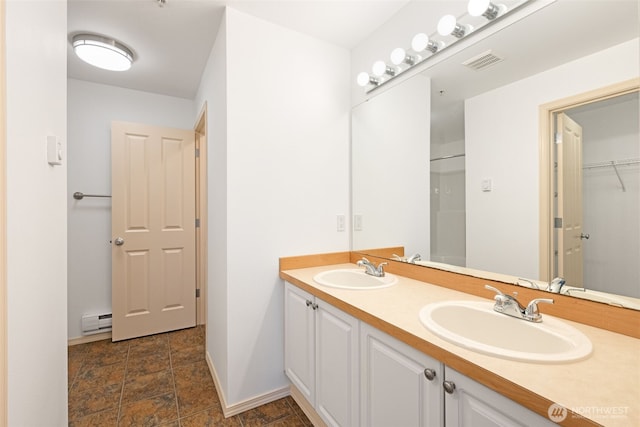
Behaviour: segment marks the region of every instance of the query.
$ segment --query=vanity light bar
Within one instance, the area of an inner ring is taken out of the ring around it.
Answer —
[[[395,66],[389,66],[383,61],[378,61],[373,65],[374,77],[364,72],[360,73],[357,78],[358,85],[369,90],[375,89],[415,66],[427,60],[434,55],[452,45],[457,41],[467,36],[476,30],[491,24],[498,17],[509,13],[507,6],[493,3],[489,0],[469,0],[467,12],[458,19],[453,15],[449,14],[442,17],[438,24],[438,30],[434,36],[429,36],[424,33],[415,34],[411,44],[411,50],[406,51],[402,48],[394,49],[390,57],[391,61]],[[480,17],[485,18],[475,27],[460,21],[471,21]],[[436,40],[445,37],[448,43],[444,40]],[[520,3],[525,3],[530,0],[524,0]]]

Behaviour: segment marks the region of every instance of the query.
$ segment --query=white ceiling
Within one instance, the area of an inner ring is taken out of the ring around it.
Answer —
[[[128,72],[111,72],[98,69],[82,62],[74,55],[70,43],[68,50],[68,77],[111,85],[191,99],[195,94],[218,29],[226,5],[263,19],[349,49],[353,48],[407,4],[409,0],[230,0],[223,1],[209,0],[167,0],[164,7],[159,7],[157,0],[68,0],[68,34],[72,35],[83,32],[95,33],[113,38],[131,47],[135,56],[134,66]]]

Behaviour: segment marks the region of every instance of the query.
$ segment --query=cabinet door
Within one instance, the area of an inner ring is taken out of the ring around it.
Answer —
[[[354,427],[358,425],[359,411],[359,347],[358,320],[317,298],[316,324],[316,408],[318,413],[328,425],[333,426]]]
[[[462,427],[513,427],[522,426],[551,427],[557,425],[548,419],[539,415],[528,409],[446,366],[445,371],[446,380],[455,383],[455,389],[452,394],[445,393],[445,402],[446,422],[447,426]]]
[[[285,287],[285,334],[284,338],[285,344],[284,362],[286,375],[311,404],[315,405],[315,348],[314,344],[315,326],[315,312],[309,305],[315,298],[310,294],[286,282]]]
[[[361,402],[362,408],[361,415],[362,425],[370,427],[414,427],[423,426],[434,427],[443,425],[443,393],[441,385],[444,369],[441,363],[382,332],[362,323],[361,328],[361,354],[362,372]],[[433,369],[436,378],[429,380],[425,374],[425,369]]]

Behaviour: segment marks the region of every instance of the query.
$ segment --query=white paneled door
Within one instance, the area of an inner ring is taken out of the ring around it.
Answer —
[[[155,127],[136,123],[112,122],[112,302],[113,320],[112,339],[116,341],[194,326],[196,321],[195,192],[195,131]]]
[[[561,130],[561,138],[558,142],[557,154],[558,158],[557,178],[558,186],[558,216],[563,221],[558,233],[558,275],[564,278],[569,286],[583,287],[583,258],[582,243],[583,235],[582,172],[582,127],[563,113],[557,116],[557,128]]]

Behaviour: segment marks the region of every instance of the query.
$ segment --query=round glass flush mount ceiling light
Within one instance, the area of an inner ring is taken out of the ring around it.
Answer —
[[[133,60],[133,52],[125,45],[107,37],[91,34],[79,34],[73,37],[72,45],[77,56],[84,61],[96,67],[113,71],[125,71],[131,68]]]

